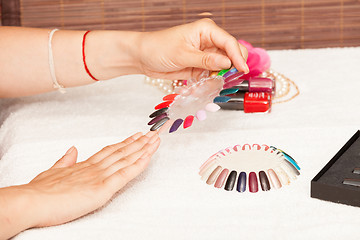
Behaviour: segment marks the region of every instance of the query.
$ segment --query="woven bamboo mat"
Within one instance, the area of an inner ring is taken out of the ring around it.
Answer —
[[[145,31],[151,31],[165,28],[193,21],[205,17],[209,17],[236,37],[244,39],[258,46],[270,49],[287,49],[356,46],[360,46],[360,1],[355,0],[224,0],[130,0],[2,0],[2,25],[20,25],[28,27],[34,27],[70,29],[111,29]]]

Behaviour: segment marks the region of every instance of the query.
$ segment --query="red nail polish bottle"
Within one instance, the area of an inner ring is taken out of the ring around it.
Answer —
[[[232,98],[227,102],[223,103],[217,103],[222,109],[235,110],[242,110],[246,113],[253,113],[266,112],[270,111],[271,107],[271,95],[270,93],[260,92],[238,92],[238,93],[230,95],[228,95]]]

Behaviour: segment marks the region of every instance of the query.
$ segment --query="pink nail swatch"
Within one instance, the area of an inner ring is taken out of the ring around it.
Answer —
[[[220,106],[214,103],[210,103],[206,105],[205,108],[207,111],[211,112],[215,112],[219,110],[220,108]]]
[[[269,174],[270,181],[273,187],[277,189],[281,188],[282,186],[278,177],[274,171],[273,169],[269,169],[268,172],[268,176]]]
[[[229,173],[229,170],[227,169],[223,169],[223,170],[220,174],[216,181],[214,186],[217,188],[222,188],[225,181]]]
[[[196,114],[197,119],[200,121],[202,121],[206,119],[206,112],[203,110],[199,110]]]

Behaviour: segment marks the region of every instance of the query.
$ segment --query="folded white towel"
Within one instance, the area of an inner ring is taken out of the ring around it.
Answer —
[[[28,230],[18,235],[15,239],[222,239],[230,238],[273,239],[358,239],[357,229],[360,223],[360,208],[322,201],[310,198],[310,181],[354,133],[359,128],[360,84],[360,48],[283,51],[270,51],[273,68],[289,77],[299,86],[300,95],[290,102],[274,105],[271,114],[246,114],[235,111],[222,111],[209,114],[208,119],[202,122],[197,122],[189,129],[163,135],[161,147],[144,173],[126,186],[107,206],[83,218],[61,226]],[[0,100],[0,158],[0,187],[28,182],[39,173],[48,168],[74,144],[79,150],[79,160],[84,160],[106,145],[119,141],[138,131],[147,131],[148,116],[156,104],[160,103],[163,93],[149,85],[145,85],[142,76],[129,76],[74,89],[69,89],[67,94],[62,95],[56,92],[35,97],[6,100]],[[209,186],[200,180],[197,169],[211,155],[222,148],[245,143],[262,143],[277,146],[292,155],[302,168],[300,178],[289,186],[268,192],[248,193],[229,192]]]

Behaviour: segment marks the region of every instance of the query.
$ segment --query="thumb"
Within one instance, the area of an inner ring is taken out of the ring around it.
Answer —
[[[62,158],[57,161],[51,168],[60,168],[67,167],[71,166],[75,164],[77,160],[78,152],[77,150],[73,145],[65,154]]]
[[[187,67],[192,67],[205,69],[214,71],[218,71],[224,69],[229,69],[231,66],[231,62],[229,58],[223,54],[211,52],[205,52],[198,50],[200,51],[195,51],[188,57],[187,62],[189,66]]]

